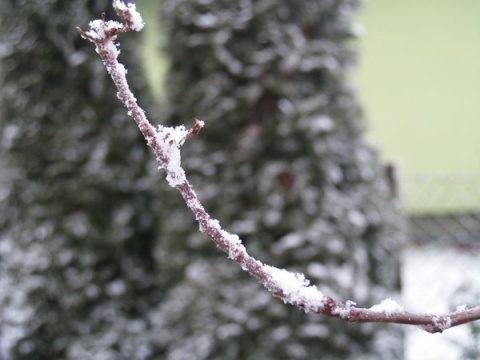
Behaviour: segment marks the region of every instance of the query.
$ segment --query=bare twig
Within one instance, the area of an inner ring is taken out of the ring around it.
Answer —
[[[386,300],[370,308],[357,308],[351,300],[343,303],[323,294],[315,285],[311,285],[303,274],[293,273],[264,264],[248,254],[239,237],[222,229],[217,220],[212,219],[199,201],[180,164],[180,147],[188,137],[198,134],[205,123],[197,119],[192,129],[187,131],[183,126],[172,128],[160,125],[156,128],[150,124],[129,88],[126,78],[126,69],[117,60],[119,52],[115,43],[118,33],[134,30],[139,31],[143,26],[143,20],[133,4],[125,5],[121,0],[113,0],[113,5],[118,15],[123,19],[124,23],[102,19],[90,22],[90,30],[86,32],[77,27],[81,36],[95,44],[96,49],[114,82],[118,90],[118,97],[126,107],[129,115],[133,117],[148,144],[152,149],[161,165],[166,170],[168,183],[180,192],[188,207],[193,213],[200,226],[200,231],[210,236],[217,246],[268,289],[273,295],[308,312],[341,318],[348,321],[363,323],[369,322],[417,325],[432,333],[441,332],[452,327],[480,319],[480,307],[460,309],[455,312],[443,315],[427,314],[416,314],[407,312],[392,300]]]

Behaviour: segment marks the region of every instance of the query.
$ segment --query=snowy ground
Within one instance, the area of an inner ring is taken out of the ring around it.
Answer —
[[[442,247],[430,246],[426,247],[412,247],[404,252],[403,260],[403,304],[405,309],[418,312],[441,313],[455,311],[455,307],[463,304],[454,301],[462,294],[457,290],[462,286],[468,289],[469,294],[480,294],[480,252]],[[463,349],[474,341],[467,326],[460,326],[449,330],[442,334],[430,334],[417,328],[410,328],[407,333],[406,346],[406,360],[456,360],[464,359]],[[467,303],[470,307],[478,304]]]

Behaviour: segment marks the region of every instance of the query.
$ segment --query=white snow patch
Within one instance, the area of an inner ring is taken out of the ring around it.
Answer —
[[[117,48],[117,44],[116,44],[112,41],[107,41],[106,43],[105,41],[104,48],[105,50],[110,53],[110,54],[113,58],[117,59],[119,54],[120,54],[120,50]],[[117,67],[118,71],[122,74],[126,74],[126,70],[123,65],[118,63]]]
[[[345,304],[346,306],[351,308],[356,307],[357,303],[351,300],[347,300]]]
[[[103,20],[96,19],[98,20],[93,20],[89,22],[89,24],[90,30],[85,33],[91,37],[91,38],[96,40],[100,40],[105,38],[105,30],[109,31],[112,30],[116,29],[118,30],[123,28],[122,24],[116,21],[108,21],[104,22]],[[113,37],[114,40],[117,37]]]
[[[385,299],[379,304],[375,305],[370,308],[371,311],[376,312],[383,313],[387,315],[388,316],[404,311],[403,307],[401,306],[395,301],[391,299]]]
[[[114,0],[113,3],[113,7],[121,11],[129,12],[132,24],[131,28],[136,31],[140,31],[143,28],[145,24],[140,14],[136,9],[136,5],[129,3],[127,6],[123,1],[119,0]]]
[[[304,275],[300,273],[293,273],[283,269],[279,269],[268,265],[264,265],[264,270],[271,278],[265,286],[270,289],[273,287],[279,287],[282,291],[284,295],[283,299],[285,303],[296,304],[302,304],[306,313],[311,312],[323,306],[322,301],[324,297],[323,293],[314,285],[310,285],[309,280],[305,279]]]
[[[185,182],[186,180],[185,172],[181,166],[181,162],[180,147],[184,142],[188,133],[188,132],[183,125],[173,128],[169,127],[159,126],[156,133],[156,140],[152,140],[162,147],[162,151],[169,160],[165,163],[161,162],[160,168],[166,168],[167,174],[167,181],[172,188]]]
[[[235,246],[238,246],[242,244],[242,242],[239,237],[238,235],[229,233],[228,232],[223,230],[222,233],[226,240],[231,244]]]
[[[348,307],[340,307],[338,306],[333,309],[332,314],[337,314],[343,319],[348,319],[348,318],[350,314],[350,308]]]
[[[406,308],[414,312],[436,314],[449,313],[453,304],[471,303],[463,299],[458,301],[458,295],[459,287],[467,285],[471,293],[475,295],[480,287],[480,270],[478,266],[480,258],[479,252],[469,252],[436,244],[430,246],[420,247],[413,246],[406,249],[403,255],[402,277],[404,282],[402,300]],[[418,327],[407,327],[407,333],[405,345],[405,360],[462,359],[465,349],[476,345],[478,341],[468,326],[456,326],[443,333],[438,333],[433,335],[422,330]],[[455,311],[462,311],[469,306],[461,306]]]
[[[444,318],[437,316],[433,316],[432,321],[434,325],[442,331],[448,329],[452,326],[452,321],[450,317],[446,317]]]

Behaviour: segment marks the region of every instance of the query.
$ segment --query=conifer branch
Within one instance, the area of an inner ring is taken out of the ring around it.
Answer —
[[[480,307],[469,308],[459,308],[454,312],[445,315],[427,314],[417,314],[404,311],[395,301],[387,299],[369,308],[358,308],[353,301],[340,302],[324,294],[307,280],[303,274],[293,273],[264,264],[249,255],[238,236],[227,232],[220,226],[218,220],[212,218],[199,201],[181,166],[180,148],[187,138],[198,134],[204,125],[203,121],[197,120],[192,129],[188,130],[183,126],[173,128],[160,125],[156,128],[150,123],[129,88],[126,78],[126,69],[117,59],[119,52],[114,41],[120,32],[140,31],[144,24],[140,15],[132,4],[125,5],[121,0],[113,0],[113,7],[124,22],[106,21],[104,14],[101,20],[90,21],[90,30],[85,32],[81,28],[76,28],[82,37],[94,43],[97,51],[118,90],[117,94],[136,123],[160,164],[166,170],[168,183],[180,192],[187,206],[193,213],[200,226],[200,231],[211,237],[215,244],[246,271],[254,277],[274,295],[306,312],[341,318],[349,322],[366,323],[393,323],[419,326],[429,333],[441,332],[452,327],[475,321],[480,319]]]

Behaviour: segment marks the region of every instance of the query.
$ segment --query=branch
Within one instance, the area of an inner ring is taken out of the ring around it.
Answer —
[[[370,308],[357,308],[355,303],[351,301],[343,303],[323,294],[315,285],[311,285],[303,274],[293,273],[264,264],[248,254],[239,237],[224,230],[219,224],[218,220],[212,218],[199,201],[181,166],[180,148],[188,137],[198,134],[204,125],[203,121],[196,120],[194,127],[187,131],[183,125],[173,128],[160,125],[156,128],[150,124],[129,88],[126,78],[126,69],[117,59],[119,52],[114,41],[119,33],[133,30],[140,31],[144,24],[140,15],[133,4],[126,5],[120,0],[113,0],[113,6],[123,22],[106,21],[104,14],[101,20],[90,21],[90,30],[86,32],[76,27],[82,37],[94,43],[99,54],[118,90],[117,96],[121,100],[136,123],[160,164],[166,170],[168,183],[180,192],[188,207],[193,213],[200,226],[200,231],[208,235],[223,252],[227,253],[229,258],[238,263],[242,268],[255,278],[275,296],[290,304],[302,309],[306,312],[341,318],[348,321],[362,323],[371,322],[416,325],[431,333],[441,332],[452,327],[480,319],[480,307],[458,309],[452,313],[443,315],[427,314],[416,314],[404,311],[395,301],[387,299]]]

